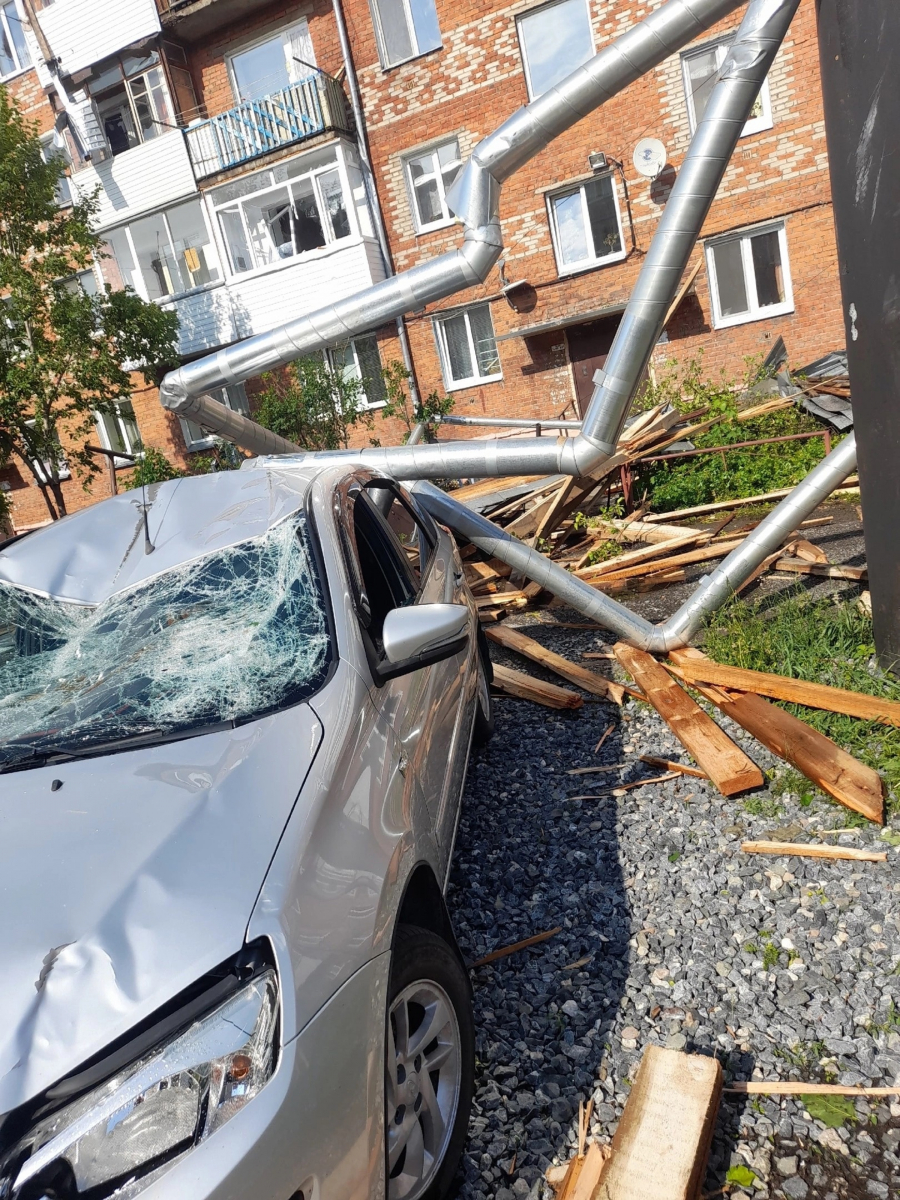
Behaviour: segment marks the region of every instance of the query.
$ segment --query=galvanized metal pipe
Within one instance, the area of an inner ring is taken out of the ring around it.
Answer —
[[[851,434],[817,466],[711,574],[705,577],[690,598],[667,621],[655,626],[575,576],[459,502],[449,494],[422,480],[411,485],[418,499],[432,515],[490,555],[505,562],[530,579],[539,583],[579,612],[625,640],[648,651],[660,653],[688,644],[710,613],[719,608],[769,555],[775,552],[808,515],[834,491],[856,466],[855,436]]]
[[[461,426],[482,427],[513,428],[521,429],[538,427],[543,430],[570,430],[577,431],[581,429],[582,422],[574,420],[552,420],[517,418],[485,418],[450,415],[444,415],[435,423]]]

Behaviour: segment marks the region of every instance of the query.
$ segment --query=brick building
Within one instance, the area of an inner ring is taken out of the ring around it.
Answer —
[[[128,285],[148,300],[178,311],[181,353],[186,360],[279,325],[382,279],[387,269],[378,239],[379,205],[393,266],[400,271],[460,243],[461,230],[448,210],[445,192],[474,145],[523,103],[547,88],[655,7],[658,0],[562,0],[491,5],[464,0],[342,0],[352,63],[344,62],[332,0],[120,0],[112,7],[85,0],[0,0],[0,77],[53,146],[69,156],[72,194],[99,189],[99,220],[108,252],[81,286]],[[740,12],[564,135],[505,184],[500,208],[506,254],[483,285],[405,319],[419,393],[452,393],[457,414],[545,418],[579,414],[606,352]],[[765,355],[780,333],[797,364],[841,344],[842,329],[817,57],[814,0],[804,0],[707,221],[692,288],[671,319],[655,359],[704,355],[707,365],[739,374],[745,355]],[[137,375],[131,404],[97,426],[103,446],[127,452],[154,445],[180,466],[211,445],[206,433],[160,408],[155,389]],[[356,442],[398,440],[400,429],[376,416],[384,397],[377,367],[403,357],[395,326],[329,352],[335,368],[363,377],[376,428],[356,432]],[[47,519],[43,501],[25,466],[15,464],[3,474],[18,529]],[[636,144],[648,136],[664,143],[665,165],[653,180],[639,173],[632,162]],[[373,175],[371,181],[346,93],[348,68],[357,74]],[[105,473],[88,494],[74,478],[65,485],[70,510],[109,493]],[[256,383],[221,389],[229,405],[249,412]]]

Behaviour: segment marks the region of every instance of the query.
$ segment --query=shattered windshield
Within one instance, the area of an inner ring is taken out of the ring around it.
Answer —
[[[325,610],[304,520],[291,519],[276,526],[265,535],[197,559],[92,607],[41,597],[0,581],[0,770],[36,765],[55,754],[89,756],[133,740],[164,738],[206,726],[247,720],[297,702],[320,687],[328,667],[330,645]]]

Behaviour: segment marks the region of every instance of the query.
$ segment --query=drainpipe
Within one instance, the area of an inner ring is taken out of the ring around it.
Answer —
[[[356,130],[365,187],[374,220],[376,235],[388,276],[394,276],[395,270],[370,156],[362,102],[341,0],[332,0],[333,8],[346,75]],[[396,321],[397,331],[404,365],[407,371],[411,399],[414,411],[418,408],[420,400],[405,320],[401,314]]]

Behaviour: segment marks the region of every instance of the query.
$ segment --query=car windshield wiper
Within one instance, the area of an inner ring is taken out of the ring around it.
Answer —
[[[153,746],[217,732],[234,729],[234,720],[226,720],[180,730],[152,730],[103,742],[98,742],[72,747],[42,747],[30,743],[30,751],[22,757],[14,758],[7,762],[0,762],[0,774],[19,770],[30,769],[85,758],[99,757],[125,750]]]

